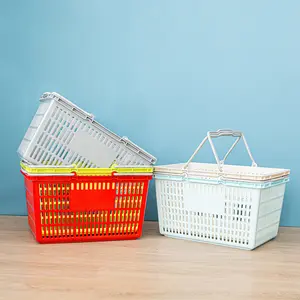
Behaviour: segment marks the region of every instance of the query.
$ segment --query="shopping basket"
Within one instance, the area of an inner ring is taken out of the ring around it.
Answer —
[[[70,165],[75,164],[78,166],[90,168],[97,167],[109,167],[114,163],[121,165],[152,165],[157,161],[154,157],[133,143],[126,137],[121,138],[94,120],[93,116],[78,107],[68,100],[56,93],[44,93],[41,98],[39,107],[18,149],[18,153],[21,158],[33,164],[54,165]]]
[[[220,130],[208,133],[187,163],[162,166],[154,168],[154,174],[156,189],[160,233],[166,236],[193,240],[248,249],[252,249],[277,236],[286,183],[289,179],[289,170],[257,167],[245,138],[242,132],[229,130]],[[224,165],[224,162],[233,149],[240,140],[243,140],[252,162],[252,167]],[[220,160],[213,143],[213,139],[220,136],[232,136],[237,138],[225,156],[223,160]],[[211,147],[216,160],[216,164],[193,163],[191,162],[206,141],[209,141]]]
[[[34,166],[22,162],[21,171],[24,176],[25,182],[29,226],[37,241],[41,243],[76,242],[110,240],[119,240],[136,239],[141,236],[149,181],[151,180],[153,169],[148,167],[114,167],[107,169],[92,169],[76,168],[71,166],[55,167]]]

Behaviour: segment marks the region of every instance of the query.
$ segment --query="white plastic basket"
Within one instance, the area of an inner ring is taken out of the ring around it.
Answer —
[[[39,107],[19,147],[18,152],[19,156],[24,160],[33,164],[54,165],[66,165],[75,164],[80,167],[110,167],[111,163],[116,163],[120,165],[152,165],[157,161],[154,157],[136,145],[126,138],[121,138],[94,120],[93,116],[78,107],[57,93],[44,93],[41,98]]]
[[[257,167],[243,133],[230,130],[219,130],[215,132],[209,132],[187,163],[155,167],[154,173],[156,189],[160,233],[167,236],[236,247],[251,250],[277,236],[286,183],[289,179],[289,170]],[[224,165],[224,161],[241,138],[244,142],[252,163],[252,167]],[[219,136],[232,136],[238,137],[221,162],[211,139]],[[216,160],[217,164],[190,163],[207,140],[210,144]]]

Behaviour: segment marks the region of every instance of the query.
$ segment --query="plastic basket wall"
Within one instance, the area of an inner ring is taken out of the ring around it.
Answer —
[[[135,239],[141,237],[149,180],[153,177],[149,176],[31,176],[23,174],[25,179],[25,183],[28,214],[28,223],[37,241],[41,243],[66,242],[94,241],[107,240]]]
[[[160,233],[166,236],[188,239],[199,241],[225,245],[247,249],[253,249],[258,246],[273,238],[277,235],[285,189],[285,183],[263,189],[238,187],[213,184],[187,182],[164,179],[155,179],[156,187]]]
[[[79,109],[66,99],[59,95],[54,93],[45,93],[42,98],[38,109],[19,147],[18,152],[21,158],[33,164],[54,165],[66,165],[75,164],[79,167],[110,167],[113,162],[119,165],[150,165],[155,163],[156,159],[148,153],[134,144],[128,139],[119,137],[95,121],[91,115]]]

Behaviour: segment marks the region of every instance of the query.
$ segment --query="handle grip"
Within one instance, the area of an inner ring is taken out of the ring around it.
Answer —
[[[220,129],[216,131],[209,131],[207,134],[207,136],[214,138],[222,136],[229,136],[238,137],[242,137],[243,133],[240,131],[236,131],[229,129]]]

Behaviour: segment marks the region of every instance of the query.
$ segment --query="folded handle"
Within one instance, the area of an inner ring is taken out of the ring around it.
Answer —
[[[249,156],[252,162],[252,167],[257,167],[257,165],[252,155],[249,147],[244,135],[241,131],[236,131],[229,129],[219,129],[221,130],[213,131],[209,131],[206,136],[202,141],[193,154],[184,166],[183,168],[184,170],[188,168],[189,163],[192,161],[195,156],[203,146],[208,139],[209,142],[211,147],[216,161],[220,172],[224,171],[223,170],[223,165],[226,159],[240,140],[241,138],[243,141]],[[230,136],[237,137],[236,141],[235,141],[226,154],[222,160],[220,160],[212,140],[212,138],[216,138],[222,136]]]

